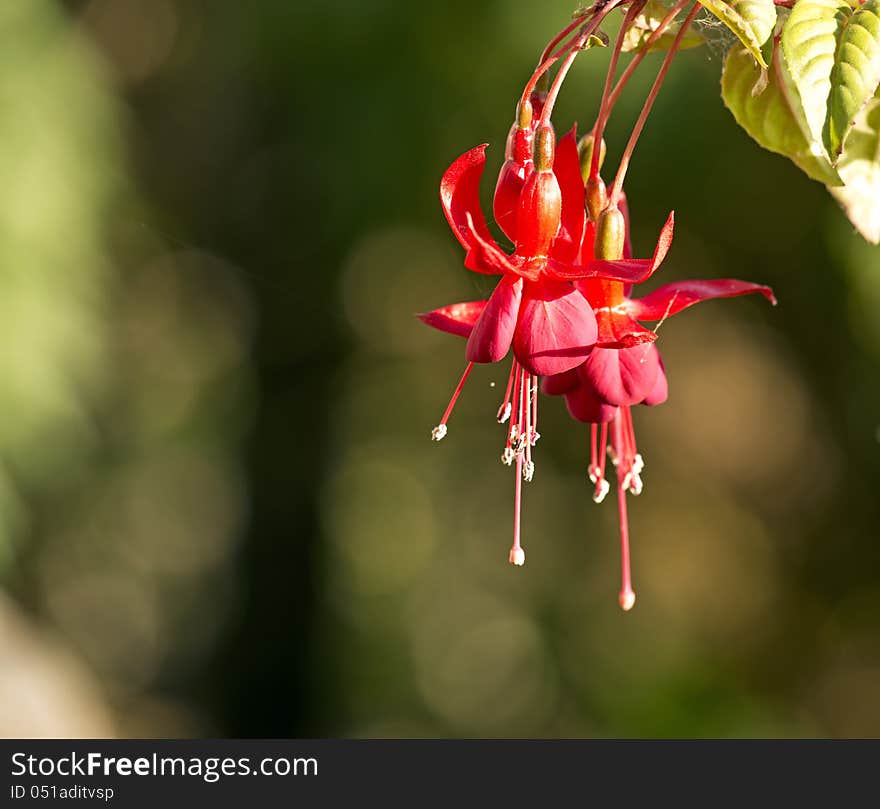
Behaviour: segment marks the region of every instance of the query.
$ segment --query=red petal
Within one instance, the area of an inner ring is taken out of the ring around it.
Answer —
[[[593,351],[579,370],[582,380],[605,402],[612,405],[633,405],[643,401],[653,390],[659,370],[659,353],[653,344],[649,343],[630,348],[618,349],[597,348]]]
[[[586,220],[584,183],[582,179],[576,141],[576,126],[572,128],[559,143],[556,149],[553,169],[561,189],[562,203],[561,226],[552,250],[552,255],[564,262],[574,261],[583,239]]]
[[[501,359],[508,353],[516,327],[522,294],[523,281],[519,278],[505,277],[501,279],[471,331],[467,344],[466,355],[468,361],[486,363],[496,362]]]
[[[659,370],[655,384],[650,394],[644,399],[642,403],[648,406],[654,406],[664,403],[668,397],[668,384],[663,363],[658,350]]]
[[[438,330],[464,337],[469,336],[476,321],[479,317],[488,301],[475,301],[458,303],[425,313],[415,315],[426,324]]]
[[[617,411],[617,407],[602,402],[588,386],[580,385],[565,395],[566,405],[570,414],[575,420],[586,423],[607,423],[612,421]]]
[[[479,185],[485,162],[485,151],[487,144],[482,144],[463,154],[450,165],[441,179],[440,196],[442,207],[449,223],[460,243],[467,249],[472,247],[474,230],[484,239],[491,241],[491,236],[480,206]]]
[[[551,259],[545,272],[547,276],[559,280],[582,280],[593,277],[599,277],[631,283],[640,283],[650,277],[662,263],[671,245],[674,225],[674,213],[670,213],[658,239],[653,258],[649,260],[645,259],[595,260],[585,262],[581,265],[573,265]]]
[[[606,307],[594,310],[598,327],[597,346],[605,348],[625,348],[653,341],[657,339],[656,333],[643,327],[627,314],[614,310],[610,310]]]
[[[503,252],[491,238],[485,239],[478,233],[476,226],[469,212],[466,216],[466,221],[471,228],[470,235],[472,239],[472,245],[465,258],[465,265],[468,269],[486,274],[502,274],[514,271],[514,267],[509,256]]]
[[[579,365],[590,351],[596,340],[597,330],[595,317],[589,304],[581,294],[567,283],[527,283],[514,339],[514,352],[517,359],[529,372],[542,376],[561,373]]]
[[[575,368],[562,373],[544,377],[541,381],[542,392],[546,395],[553,396],[564,394],[572,390],[581,383]]]
[[[717,280],[691,280],[672,283],[663,286],[643,298],[632,300],[627,304],[627,310],[633,317],[644,320],[659,320],[677,313],[699,302],[719,298],[734,297],[752,293],[759,293],[765,296],[772,304],[776,305],[776,300],[770,287],[733,279],[719,279]]]

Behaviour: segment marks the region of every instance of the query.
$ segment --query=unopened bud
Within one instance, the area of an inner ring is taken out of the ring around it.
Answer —
[[[617,207],[611,207],[604,210],[599,216],[597,221],[594,252],[597,259],[616,260],[622,258],[625,241],[626,225],[624,217]]]
[[[520,199],[517,215],[516,230],[517,252],[522,256],[531,258],[547,255],[559,231],[561,220],[561,190],[554,171],[532,171],[525,181]]]
[[[544,125],[537,128],[535,133],[533,149],[533,158],[536,171],[550,171],[553,167],[556,142],[554,130],[550,125]]]
[[[509,160],[513,158],[514,151],[515,136],[518,129],[518,125],[515,121],[511,126],[508,133],[505,145],[505,160]]]
[[[591,178],[588,177],[585,183],[585,203],[588,215],[592,222],[597,222],[602,212],[604,211],[607,204],[607,194],[605,184],[601,177],[597,177]]]
[[[526,99],[517,104],[516,117],[518,128],[525,129],[531,125],[533,114],[533,108],[530,99]]]
[[[550,87],[549,72],[545,70],[545,71],[539,78],[535,86],[534,94],[538,94],[545,97]]]
[[[584,183],[586,184],[589,178],[592,164],[594,139],[592,133],[588,133],[581,138],[578,144],[578,148],[581,171]],[[601,141],[598,160],[598,169],[601,169],[606,155],[606,144],[604,138]]]

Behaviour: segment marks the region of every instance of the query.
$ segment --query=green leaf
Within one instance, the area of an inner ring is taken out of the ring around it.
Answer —
[[[824,132],[824,141],[831,157],[836,160],[842,151],[847,136],[857,114],[873,95],[880,81],[880,8],[877,0],[869,0],[848,16],[841,31],[830,78],[831,88],[828,103],[828,115]]]
[[[846,140],[837,168],[842,179],[846,183],[845,187],[829,189],[853,224],[865,239],[875,244],[880,243],[880,93],[866,104],[857,115],[851,132]]]
[[[762,68],[767,70],[767,64],[761,51],[762,40],[760,40],[754,24],[745,19],[740,12],[723,0],[698,0],[700,4],[725,24],[728,29],[732,31]]]
[[[781,37],[781,48],[788,69],[800,96],[809,129],[813,138],[825,143],[824,133],[832,84],[831,78],[840,39],[853,12],[845,0],[797,0],[782,30]]]
[[[762,45],[767,42],[773,32],[777,18],[776,6],[773,0],[732,0],[731,5],[750,26],[758,42]]]
[[[869,0],[856,11],[844,0],[798,0],[782,30],[781,39],[783,55],[801,99],[812,138],[821,138],[824,146],[835,162],[840,154],[857,113],[874,93],[880,80],[880,17],[877,0]]]
[[[812,137],[807,126],[796,90],[790,80],[777,50],[774,54],[768,75],[756,65],[748,50],[738,47],[730,49],[726,57],[722,77],[722,98],[738,122],[762,147],[788,157],[809,176],[827,185],[841,185],[841,180],[828,158],[820,141]],[[753,87],[767,75],[767,88],[759,95],[753,94]]]
[[[643,9],[636,17],[625,35],[622,47],[622,51],[639,51],[644,49],[652,33],[658,29],[662,21],[671,10],[658,0],[648,0]],[[649,51],[669,50],[680,27],[679,21],[673,21],[651,45]],[[705,38],[691,27],[683,36],[679,48],[684,49],[693,48],[705,44]]]

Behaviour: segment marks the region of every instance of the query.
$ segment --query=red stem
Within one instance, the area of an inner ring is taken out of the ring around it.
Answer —
[[[633,152],[648,116],[652,108],[672,61],[684,35],[702,6],[696,2],[683,22],[663,62],[634,127],[619,165],[612,188],[609,194],[609,207],[614,207],[619,199],[626,174]]]
[[[610,107],[608,103],[614,76],[616,72],[623,41],[628,29],[635,17],[644,8],[644,0],[637,0],[629,8],[622,23],[613,49],[604,87],[597,118],[593,131],[593,150],[589,178],[594,179],[598,177],[601,142],[610,111]]]

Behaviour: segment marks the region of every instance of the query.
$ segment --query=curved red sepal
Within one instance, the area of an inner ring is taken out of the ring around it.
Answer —
[[[556,149],[553,169],[560,187],[562,200],[561,226],[551,251],[552,256],[563,262],[571,262],[575,260],[583,239],[586,220],[584,186],[581,173],[577,145],[576,124],[559,142]]]
[[[514,353],[519,363],[529,372],[542,376],[557,374],[578,366],[590,352],[596,340],[597,332],[596,320],[590,305],[581,293],[567,283],[526,283],[519,319],[513,341]]]
[[[500,249],[491,236],[485,238],[478,232],[476,224],[469,213],[465,217],[470,230],[469,234],[472,240],[472,245],[467,254],[464,262],[466,267],[474,271],[486,274],[502,274],[515,271],[515,267],[510,257]]]
[[[454,304],[431,311],[416,315],[421,321],[435,329],[462,337],[469,337],[473,327],[488,302],[484,301],[464,302]]]
[[[771,287],[733,279],[719,279],[715,280],[692,280],[670,283],[659,288],[643,298],[628,301],[625,308],[632,317],[643,320],[659,320],[677,313],[699,302],[720,298],[734,297],[754,293],[760,293],[775,306],[776,300]]]
[[[588,278],[597,277],[621,281],[625,283],[640,283],[650,278],[665,258],[672,243],[674,224],[674,212],[671,212],[661,232],[652,259],[591,260],[579,265],[568,265],[550,258],[546,272],[549,276],[558,280],[584,280]]]
[[[443,175],[440,186],[440,198],[443,209],[450,226],[463,247],[470,249],[473,245],[473,232],[475,231],[485,240],[493,240],[480,207],[479,185],[485,162],[485,150],[488,144],[482,144],[463,154],[452,163]]]

